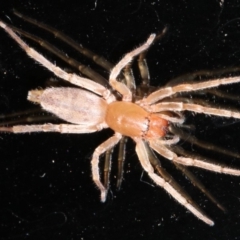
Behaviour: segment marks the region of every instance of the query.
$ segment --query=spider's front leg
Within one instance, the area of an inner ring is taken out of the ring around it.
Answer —
[[[236,77],[230,77],[215,79],[211,79],[206,81],[202,81],[193,83],[185,83],[176,85],[171,87],[167,87],[161,88],[147,96],[146,98],[138,102],[140,103],[140,104],[144,106],[148,106],[153,104],[165,98],[172,96],[177,93],[183,93],[196,91],[208,89],[221,86],[222,85],[226,85],[230,84],[239,83],[240,81],[240,77],[238,76],[234,76]]]
[[[239,111],[224,109],[219,108],[215,107],[201,106],[203,105],[193,103],[175,102],[161,102],[156,104],[145,107],[148,111],[152,112],[171,111],[179,112],[188,111],[213,115],[223,117],[233,118],[240,119],[240,113]]]
[[[179,156],[162,144],[161,143],[161,142],[157,140],[155,141],[151,140],[149,141],[151,148],[152,148],[161,155],[167,159],[186,166],[192,166],[197,167],[211,171],[219,173],[222,173],[231,175],[240,176],[240,170],[232,168],[227,167],[223,165],[219,165],[199,159],[194,158],[190,158]]]
[[[206,223],[210,225],[214,225],[214,222],[209,218],[202,212],[197,208],[188,202],[186,198],[182,195],[175,189],[163,178],[154,173],[154,170],[150,162],[148,152],[146,148],[146,146],[143,140],[136,138],[134,138],[134,139],[136,143],[136,151],[141,164],[143,168],[148,174],[151,179],[159,186],[163,188],[174,198],[181,204],[194,214],[197,217]]]

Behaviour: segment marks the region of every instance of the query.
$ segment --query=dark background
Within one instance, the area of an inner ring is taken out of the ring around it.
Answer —
[[[92,153],[97,146],[112,134],[109,129],[99,133],[79,135],[63,135],[51,133],[13,135],[4,133],[0,135],[0,239],[148,239],[240,239],[240,178],[212,173],[203,170],[193,169],[195,173],[228,210],[227,214],[223,213],[194,188],[181,173],[177,172],[171,165],[167,169],[191,195],[215,222],[215,227],[210,227],[199,220],[174,200],[162,189],[154,186],[142,169],[135,153],[132,141],[128,141],[124,180],[121,191],[115,190],[116,174],[116,155],[113,159],[111,189],[106,203],[100,203],[98,190],[91,179],[90,162]],[[64,32],[80,43],[115,63],[126,53],[146,40],[150,33],[159,33],[167,24],[170,28],[164,39],[152,47],[147,56],[153,86],[161,86],[177,76],[203,69],[213,70],[240,66],[240,1],[227,1],[221,6],[218,0],[194,1],[131,1],[90,0],[82,1],[30,1],[11,1],[1,5],[0,18],[50,41],[73,57],[86,64],[107,77],[108,73],[48,34],[24,22],[13,15],[11,11],[14,8],[25,14],[48,24]],[[4,31],[0,29],[0,111],[5,114],[29,109],[33,105],[26,100],[28,90],[43,86],[44,81],[53,75],[29,58]],[[188,114],[187,122],[195,124],[197,137],[235,152],[239,152],[240,126],[237,120],[229,120],[201,115]],[[193,146],[186,146],[191,150],[225,163],[233,167],[240,167],[239,160],[200,149]],[[67,65],[29,41],[28,42],[61,67]],[[240,108],[238,101],[219,100],[211,98],[217,104],[225,104]],[[236,84],[221,89],[238,95],[240,85]],[[161,159],[163,163],[167,160]]]

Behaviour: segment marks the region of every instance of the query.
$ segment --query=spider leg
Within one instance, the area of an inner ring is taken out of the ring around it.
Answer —
[[[54,28],[36,20],[26,16],[20,13],[14,9],[13,12],[15,15],[24,20],[32,24],[49,32],[50,33],[54,34],[55,37],[58,38],[69,45],[76,50],[93,61],[100,66],[109,71],[113,68],[113,64],[108,61],[104,58],[100,56],[88,49],[84,47],[62,32]]]
[[[154,150],[167,159],[168,159],[177,163],[188,166],[193,166],[201,168],[215,172],[227,174],[231,175],[240,176],[240,170],[226,167],[227,166],[219,165],[215,164],[198,159],[192,158],[180,157],[172,151],[165,146],[161,144],[157,139],[157,141],[153,140],[149,140],[150,145]]]
[[[208,107],[192,103],[174,102],[160,102],[162,103],[155,104],[148,107],[146,108],[151,112],[171,111],[177,111],[181,112],[184,111],[188,111],[213,115],[223,117],[230,117],[240,119],[240,112],[231,110]]]
[[[110,93],[110,91],[105,89],[105,87],[86,78],[81,77],[75,74],[69,74],[53,64],[40,54],[32,48],[31,48],[20,38],[16,35],[12,29],[7,26],[4,22],[0,21],[0,27],[1,27],[14,39],[27,54],[52,72],[57,76],[69,82],[78,86],[89,90],[104,97],[107,100],[111,102],[116,98]]]
[[[122,60],[119,61],[112,70],[110,74],[109,81],[111,86],[123,95],[123,101],[131,101],[132,99],[132,94],[130,90],[126,85],[122,83],[117,81],[117,77],[121,71],[127,64],[131,62],[134,57],[138,55],[145,50],[149,48],[149,47],[152,43],[155,37],[155,34],[151,34],[150,36],[144,44],[130,52],[125,55]]]
[[[52,120],[57,120],[57,118],[47,112],[40,111],[42,110],[38,108],[33,108],[25,111],[20,111],[12,113],[6,114],[1,114],[0,117],[1,123],[0,121],[0,126],[9,125],[19,124],[23,124],[35,122],[40,122]]]
[[[191,82],[195,80],[200,77],[207,77],[209,78],[218,76],[223,75],[235,73],[240,71],[240,67],[231,67],[227,68],[218,69],[208,70],[202,70],[196,71],[178,76],[177,77],[172,79],[168,82],[166,86],[172,86],[181,83]],[[208,90],[207,91],[208,93]]]
[[[168,182],[163,178],[154,173],[154,170],[149,160],[148,151],[146,150],[146,146],[144,142],[140,139],[135,138],[136,146],[136,151],[141,164],[143,168],[148,174],[151,179],[159,186],[163,187],[167,192],[181,204],[194,214],[197,217],[206,223],[210,225],[214,225],[214,222],[204,214],[187,201],[187,199],[183,196]]]
[[[109,181],[111,170],[112,156],[114,148],[113,146],[112,148],[108,149],[105,153],[104,163],[103,176],[103,184],[105,188],[105,189],[109,189]]]
[[[178,169],[182,171],[196,187],[197,187],[214,203],[223,211],[226,212],[225,208],[220,204],[217,200],[205,187],[200,181],[197,177],[196,177],[185,167],[173,161],[173,163],[176,167]],[[168,145],[169,146],[177,143],[179,139],[176,136],[169,140],[158,140],[158,144],[164,145]],[[175,152],[179,153],[184,156],[187,155],[193,158],[193,154],[187,154],[184,150],[177,146],[174,146],[170,147],[171,150],[174,149],[173,152]],[[159,172],[160,170],[156,162],[154,165],[156,165],[156,169],[162,177],[165,173],[163,169],[161,172]],[[149,147],[149,154],[154,155],[154,153],[151,153]],[[195,158],[197,157],[195,156],[194,156]],[[198,158],[201,159],[201,157]],[[151,162],[153,165],[152,161]]]
[[[177,182],[162,166],[161,168],[161,164],[159,160],[148,144],[145,143],[147,153],[151,164],[160,176],[164,178],[166,182],[167,182],[175,189],[192,205],[197,209],[200,211],[202,211],[199,206],[195,203],[191,197]],[[198,188],[215,204],[223,211],[226,212],[225,208],[218,202],[215,198],[205,187],[200,181],[200,180],[191,173],[187,168],[182,166],[182,165],[175,163],[174,164],[178,170],[182,171],[183,174]]]
[[[102,129],[108,127],[104,124],[99,124],[92,126],[86,125],[64,124],[57,124],[45,123],[47,124],[31,125],[17,125],[10,127],[0,127],[0,132],[4,132],[21,133],[40,132],[50,132],[69,133],[79,134],[82,133],[88,133],[92,132],[101,131]]]
[[[93,180],[101,192],[101,201],[104,202],[105,202],[107,194],[108,189],[102,184],[100,180],[99,167],[99,159],[100,155],[107,151],[109,149],[115,146],[120,140],[122,136],[121,134],[117,133],[115,133],[115,135],[111,137],[101,144],[96,148],[93,154],[92,161],[91,159],[92,170]]]
[[[240,100],[240,96],[238,95],[233,94],[226,92],[222,91],[219,89],[210,89],[206,90],[206,92],[218,97],[223,98],[221,99],[226,99],[235,101],[239,101]]]
[[[53,33],[56,38],[58,38],[72,47],[76,50],[90,59],[100,66],[110,72],[114,65],[102,57],[93,52],[76,42],[72,39],[56,29],[45,24],[37,21],[18,12],[14,9],[14,14],[26,21],[43,29],[51,33]],[[53,46],[46,41],[41,39],[22,30],[12,26],[11,27],[13,30],[30,39],[36,42],[49,51],[53,53],[60,58],[66,62],[70,65],[74,67],[89,78],[105,86],[109,84],[107,80],[103,77],[92,69],[80,63],[64,54],[58,49]],[[121,81],[124,81],[126,85],[130,85],[132,90],[133,79],[131,75],[131,69],[128,70],[124,71],[124,77],[121,76]]]
[[[132,93],[133,95],[133,99],[135,99],[136,91],[136,84],[132,69],[132,62],[131,62],[125,66],[123,71],[124,77],[124,78],[121,82],[125,84],[129,89]]]
[[[204,194],[220,209],[224,212],[228,212],[227,211],[223,205],[214,197],[211,193],[196,176],[186,167],[182,165],[175,162],[173,162],[173,163],[177,169],[181,171],[191,182],[195,187],[196,187]],[[187,151],[176,145],[175,146],[171,146],[170,149],[176,153],[177,153],[186,157],[196,158],[195,154],[193,154]],[[202,157],[198,157],[199,159]]]
[[[240,76],[235,76],[237,77],[231,77],[215,79],[193,83],[178,84],[178,85],[170,87],[165,87],[158,90],[152,93],[146,98],[138,102],[142,105],[150,105],[155,103],[160,100],[173,95],[176,93],[186,92],[190,92],[202,90],[210,88],[219,87],[217,86],[231,84],[240,82]]]
[[[176,117],[174,116],[170,116],[166,114],[162,113],[159,113],[155,114],[162,118],[172,123],[180,124],[184,123],[185,119],[183,115],[180,115]]]
[[[149,48],[139,54],[138,61],[138,66],[140,73],[142,81],[140,88],[142,88],[142,90],[146,90],[143,92],[147,93],[149,93],[145,91],[148,90],[149,90],[150,80],[150,76],[148,66],[146,60],[146,56],[148,52]],[[162,32],[157,35],[156,36],[153,42],[150,47],[156,42],[160,40],[166,33],[167,31],[167,27],[166,27],[161,31]]]
[[[175,127],[172,123],[169,128],[170,132],[178,136],[183,140],[188,142],[192,144],[194,144],[202,148],[206,149],[227,155],[233,157],[240,158],[240,154],[230,151],[221,147],[219,147],[208,142],[205,142],[198,139],[193,135],[188,134],[180,129],[181,128]]]
[[[146,142],[145,143],[145,148],[147,152],[148,157],[151,164],[160,176],[164,178],[166,182],[167,182],[179,192],[187,201],[193,205],[193,201],[192,199],[185,191],[175,180],[161,165],[160,161],[159,160],[155,154]],[[199,208],[200,207],[196,205],[195,207]]]
[[[32,40],[38,44],[43,48],[47,50],[65,62],[79,71],[90,79],[91,79],[100,84],[104,86],[109,85],[107,80],[103,76],[96,72],[94,70],[70,57],[66,54],[65,54],[57,48],[45,40],[41,39],[41,38],[27,32],[8,24],[8,28],[9,27],[15,32],[19,33],[20,35]]]
[[[123,168],[125,160],[125,155],[126,145],[128,138],[129,137],[123,136],[121,140],[120,141],[119,145],[118,160],[118,167],[117,182],[116,186],[118,190],[120,190],[123,178],[124,169]]]
[[[123,168],[125,160],[125,152],[126,144],[128,137],[124,136],[123,135],[119,142],[118,157],[118,166],[117,181],[117,185],[116,183],[117,190],[121,190],[120,189],[122,183],[124,170]],[[115,146],[105,152],[104,174],[103,180],[104,186],[107,190],[108,189],[109,183],[109,177],[111,169],[111,162],[113,150]]]

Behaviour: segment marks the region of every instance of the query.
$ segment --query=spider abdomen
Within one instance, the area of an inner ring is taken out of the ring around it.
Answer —
[[[135,103],[129,102],[116,101],[109,104],[107,110],[105,120],[108,126],[115,131],[120,133],[123,135],[131,137],[139,137],[147,139],[152,138],[156,138],[163,137],[166,133],[166,128],[168,124],[168,121],[158,116],[147,111]]]
[[[76,124],[81,124],[85,125],[90,123],[92,125],[98,124],[105,121],[104,120],[107,104],[105,100],[93,93],[76,88],[64,87],[59,87],[55,88],[48,88],[44,90],[33,90],[29,92],[28,96],[28,100],[39,103],[44,109],[54,114],[60,118],[68,122]]]

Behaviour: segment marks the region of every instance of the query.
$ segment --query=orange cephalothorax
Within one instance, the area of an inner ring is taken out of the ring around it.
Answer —
[[[155,114],[150,113],[138,105],[130,102],[118,102],[113,102],[108,105],[107,111],[105,119],[107,125],[115,131],[120,133],[126,136],[134,137],[149,138],[156,138],[163,137],[166,132],[166,128],[168,124],[168,121],[160,117]]]

